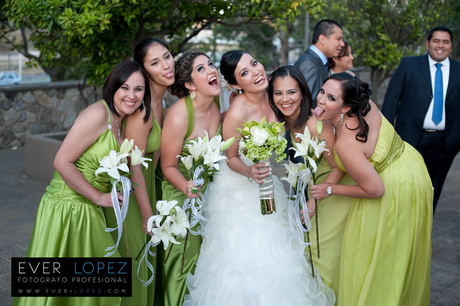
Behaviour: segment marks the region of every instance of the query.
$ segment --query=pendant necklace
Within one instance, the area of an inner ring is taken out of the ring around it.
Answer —
[[[121,129],[119,127],[118,120],[119,119],[115,118],[117,133],[119,143],[120,142],[122,141],[121,134]]]

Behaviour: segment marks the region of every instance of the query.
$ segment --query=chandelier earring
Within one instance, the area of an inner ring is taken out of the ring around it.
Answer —
[[[341,113],[339,119],[338,117],[338,121],[337,119],[339,125],[342,125],[344,121],[344,115],[345,114]]]
[[[195,91],[191,91],[189,95],[192,100],[195,98],[196,98],[196,92]]]

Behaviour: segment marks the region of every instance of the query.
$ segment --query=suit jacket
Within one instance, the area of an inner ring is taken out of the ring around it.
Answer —
[[[313,107],[317,106],[316,105],[316,97],[319,91],[323,84],[324,80],[326,80],[328,76],[328,73],[322,62],[320,58],[315,52],[308,48],[299,58],[293,66],[298,67],[305,77],[307,81],[308,86],[311,92],[313,100]]]
[[[423,130],[423,123],[433,96],[428,57],[428,55],[407,57],[402,59],[399,66],[394,73],[390,81],[385,97],[382,109],[384,116],[394,125],[396,130],[402,139],[415,146],[419,143]],[[448,153],[454,156],[459,152],[460,146],[460,62],[450,58],[449,82],[445,96],[445,111],[446,117],[445,132],[446,142]]]

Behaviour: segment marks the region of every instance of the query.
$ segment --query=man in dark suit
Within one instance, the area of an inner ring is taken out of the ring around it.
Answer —
[[[406,57],[402,59],[389,84],[383,104],[382,111],[385,116],[394,126],[399,135],[418,150],[425,160],[434,188],[434,211],[441,193],[444,182],[453,161],[460,148],[460,62],[449,58],[452,48],[452,33],[448,27],[440,26],[432,29],[427,36],[426,46],[428,54],[421,56]]]
[[[299,68],[307,80],[308,86],[312,94],[313,104],[316,105],[316,97],[324,81],[328,76],[329,69],[327,65],[328,58],[338,57],[341,50],[344,46],[343,37],[343,30],[341,25],[334,20],[324,19],[317,23],[314,29],[312,37],[312,44],[299,58],[294,65],[295,67]]]

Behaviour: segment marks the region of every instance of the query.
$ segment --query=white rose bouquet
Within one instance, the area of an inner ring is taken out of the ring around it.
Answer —
[[[285,151],[287,143],[286,139],[281,135],[284,131],[284,123],[275,122],[271,123],[266,122],[266,118],[263,117],[260,123],[255,121],[249,121],[242,124],[243,128],[237,128],[242,137],[240,141],[239,153],[256,163],[259,162],[264,162],[267,166],[271,165],[269,159],[274,152],[277,156],[276,161],[280,162],[282,160],[286,157]],[[262,214],[270,214],[276,211],[276,206],[274,201],[273,180],[271,176],[265,178],[265,182],[259,185],[259,196]]]
[[[111,232],[118,229],[118,233],[117,240],[114,246],[108,247],[105,251],[109,251],[105,256],[111,256],[117,249],[121,238],[123,227],[123,221],[125,220],[129,205],[129,198],[132,190],[131,187],[131,180],[126,176],[129,176],[128,157],[130,158],[132,166],[141,164],[148,169],[148,163],[146,162],[152,159],[143,157],[143,151],[134,145],[134,140],[125,139],[122,144],[119,153],[112,149],[108,155],[103,157],[100,161],[100,167],[95,172],[96,176],[102,173],[107,173],[112,184],[111,197],[117,223],[117,228],[107,228],[106,231]],[[123,202],[119,202],[117,194],[120,190],[123,196]],[[119,184],[121,184],[121,189],[117,189]]]

